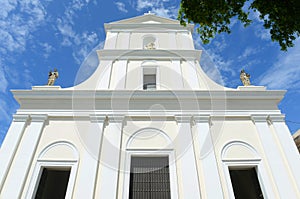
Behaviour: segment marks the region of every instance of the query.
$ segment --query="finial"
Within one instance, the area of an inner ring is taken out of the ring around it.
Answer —
[[[148,13],[144,13],[144,15],[154,15],[154,13],[152,13],[149,9]]]
[[[240,79],[244,86],[250,86],[251,85],[250,80],[250,74],[246,73],[244,69],[242,69],[240,73]]]
[[[55,68],[53,72],[50,70],[48,76],[48,81],[47,85],[50,86],[54,85],[55,81],[58,77],[59,75],[57,69]]]

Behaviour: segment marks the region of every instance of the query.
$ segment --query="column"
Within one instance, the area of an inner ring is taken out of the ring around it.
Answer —
[[[180,161],[181,169],[180,173],[182,181],[181,185],[183,193],[181,194],[182,198],[191,199],[200,199],[200,193],[198,177],[198,171],[197,171],[195,155],[194,151],[192,134],[191,129],[191,116],[175,116],[176,120],[178,124],[179,131],[177,136],[175,145],[176,147],[176,158]]]
[[[14,159],[13,163],[10,169],[9,179],[7,179],[3,187],[1,194],[1,198],[20,198],[25,183],[27,179],[27,175],[32,164],[32,161],[35,154],[36,149],[38,145],[40,137],[47,119],[47,115],[31,115],[31,122],[27,129],[24,133],[20,142],[17,155]]]
[[[82,141],[85,149],[82,153],[80,159],[80,163],[79,167],[80,171],[77,177],[77,186],[78,188],[74,190],[74,195],[77,198],[94,198],[94,191],[96,188],[96,179],[100,155],[100,148],[102,141],[104,124],[107,116],[99,115],[91,115],[90,118],[91,124],[86,128],[84,132],[85,136]]]
[[[223,195],[218,169],[217,162],[215,155],[214,148],[215,147],[211,136],[210,129],[210,116],[208,115],[204,115],[200,116],[194,116],[194,120],[197,128],[196,131],[196,136],[198,137],[200,152],[200,160],[203,171],[202,173],[204,178],[204,183],[206,195],[207,196],[203,198],[224,198]]]
[[[255,124],[256,128],[262,144],[269,167],[270,167],[273,178],[275,180],[275,184],[280,196],[280,198],[285,198],[294,199],[298,198],[293,188],[291,181],[288,176],[289,176],[287,169],[284,163],[284,161],[281,155],[279,150],[279,146],[276,143],[268,125],[267,120],[267,116],[265,115],[251,115],[252,119]]]
[[[118,178],[119,170],[119,163],[121,147],[122,132],[123,124],[123,116],[119,116],[113,115],[108,118],[109,123],[104,132],[104,134],[101,148],[100,161],[100,178],[101,180],[98,186],[100,190],[99,194],[99,198],[112,199],[116,199],[117,197]]]
[[[283,115],[271,115],[270,114],[269,119],[272,123],[275,130],[275,133],[281,145],[281,148],[287,161],[292,173],[291,179],[292,178],[293,178],[295,183],[296,183],[297,187],[298,194],[299,194],[300,186],[300,180],[299,182],[300,176],[300,162],[299,153],[297,148],[292,137],[288,128],[285,123],[285,116]],[[300,194],[299,197],[300,199]]]
[[[0,192],[1,192],[3,184],[6,178],[8,172],[10,168],[11,164],[16,152],[21,139],[24,131],[28,123],[29,116],[27,115],[13,115],[13,120],[2,144],[0,151]]]

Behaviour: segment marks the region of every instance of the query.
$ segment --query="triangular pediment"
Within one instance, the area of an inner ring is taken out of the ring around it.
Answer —
[[[179,24],[179,21],[166,18],[154,15],[155,14],[149,13],[151,14],[147,13],[146,14],[139,16],[127,19],[114,22],[110,23],[111,24]]]

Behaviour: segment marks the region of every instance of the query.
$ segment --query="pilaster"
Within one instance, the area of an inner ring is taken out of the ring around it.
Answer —
[[[14,158],[12,166],[10,168],[9,174],[10,178],[6,182],[3,187],[1,194],[2,198],[20,198],[24,185],[26,181],[29,170],[32,164],[32,162],[39,140],[48,117],[47,115],[30,115],[31,122],[27,129],[23,132],[22,140],[19,144],[17,156]]]
[[[0,192],[1,194],[2,187],[7,175],[14,157],[25,129],[28,123],[29,117],[29,115],[21,115],[15,114],[17,115],[13,115],[13,120],[7,133],[4,141],[2,144],[0,151],[1,151],[0,156]]]
[[[214,145],[211,134],[210,129],[210,116],[208,115],[198,115],[193,117],[195,125],[196,125],[196,136],[199,143],[200,152],[196,152],[200,154],[200,160],[202,168],[202,174],[204,178],[204,184],[206,196],[205,198],[223,198],[223,195],[221,183],[218,169],[216,157],[214,149]]]
[[[98,115],[90,114],[90,124],[86,128],[84,133],[85,137],[81,136],[82,142],[84,146],[85,150],[83,150],[80,159],[80,163],[79,167],[81,172],[78,173],[77,179],[77,186],[78,188],[74,190],[74,195],[78,198],[95,198],[94,193],[95,188],[96,190],[96,180],[100,156],[100,149],[102,141],[103,136],[103,132],[106,119],[106,115]]]
[[[101,148],[100,167],[101,167],[99,175],[100,182],[98,187],[100,187],[99,198],[114,199],[118,198],[117,197],[118,178],[119,168],[119,163],[121,146],[122,132],[124,116],[120,115],[113,115],[108,117],[108,125],[105,129]]]
[[[181,172],[180,170],[182,181],[182,198],[200,198],[200,190],[199,186],[198,173],[195,159],[195,155],[193,143],[193,139],[191,129],[191,116],[187,115],[179,115],[174,117],[178,124],[178,128],[179,130],[175,145],[176,147],[176,158],[180,160],[181,168]]]
[[[298,151],[288,128],[286,125],[285,120],[285,116],[283,115],[270,115],[268,118],[272,125],[273,125],[278,142],[279,141],[281,149],[283,152],[287,162],[293,174],[294,175],[290,175],[296,185],[296,189],[300,197],[299,190],[300,192],[300,180],[299,182],[300,176],[300,169],[299,171],[300,165],[300,160]]]
[[[269,127],[267,120],[268,116],[266,115],[252,115],[251,117],[255,125],[263,147],[266,157],[269,166],[280,196],[280,198],[297,198],[297,194],[294,190],[290,180],[288,176],[289,176],[288,171],[287,171],[285,166],[284,161],[280,153],[278,146],[276,146],[276,142]]]

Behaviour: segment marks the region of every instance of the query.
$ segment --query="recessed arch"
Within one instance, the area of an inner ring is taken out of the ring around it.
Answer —
[[[52,143],[45,147],[41,152],[38,157],[38,160],[46,161],[44,160],[51,161],[60,161],[58,160],[67,161],[78,161],[79,159],[79,155],[78,151],[75,146],[71,143],[66,141],[59,141]]]
[[[261,159],[261,158],[256,149],[251,145],[250,144],[243,141],[237,140],[229,142],[223,147],[223,148],[221,151],[221,156],[222,160],[246,160]]]
[[[148,148],[155,149],[153,148],[160,149],[168,149],[173,148],[173,146],[172,139],[163,131],[159,129],[153,128],[144,128],[137,131],[131,135],[127,142],[126,147],[127,149],[140,148]]]

